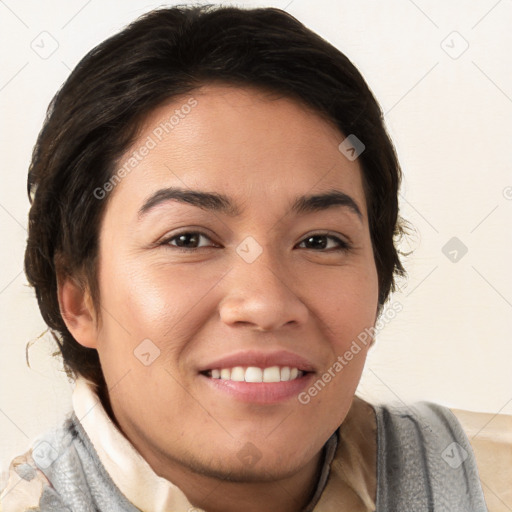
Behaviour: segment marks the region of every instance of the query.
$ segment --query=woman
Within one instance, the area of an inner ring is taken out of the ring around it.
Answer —
[[[68,373],[76,380],[72,414],[65,424],[35,440],[33,449],[12,461],[10,481],[2,496],[3,510],[52,510],[251,511],[486,510],[482,482],[508,476],[481,465],[478,455],[488,448],[472,447],[458,419],[447,409],[427,402],[399,408],[372,405],[354,396],[378,318],[403,269],[395,244],[404,229],[397,210],[401,172],[377,103],[360,74],[343,54],[281,10],[195,7],[162,9],[149,13],[90,52],[79,64],[54,99],[34,151],[27,184],[32,202],[24,270],[34,286],[43,318],[56,335]]]

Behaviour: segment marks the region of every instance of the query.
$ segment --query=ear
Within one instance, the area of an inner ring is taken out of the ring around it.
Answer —
[[[82,287],[71,277],[59,277],[57,280],[59,305],[62,317],[69,331],[77,342],[88,348],[97,348],[97,321],[95,312],[89,290]]]

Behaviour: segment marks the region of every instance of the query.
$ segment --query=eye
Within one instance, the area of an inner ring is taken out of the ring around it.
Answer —
[[[211,240],[208,236],[201,232],[192,232],[183,232],[175,235],[162,241],[160,245],[164,245],[173,247],[178,249],[187,250],[193,250],[205,247],[213,247],[217,245],[213,243],[211,244],[201,244],[201,240]],[[172,242],[176,241],[176,243]]]
[[[304,247],[307,249],[312,249],[318,252],[321,251],[346,251],[350,249],[351,245],[347,242],[335,236],[326,234],[318,233],[309,236],[302,241],[299,245],[299,247],[304,246],[303,244],[309,245],[309,247]]]
[[[220,247],[212,241],[210,237],[203,233],[198,231],[187,231],[176,234],[162,241],[160,245],[174,248],[178,250],[188,251],[188,252],[207,247]],[[352,248],[350,244],[336,236],[323,233],[309,235],[297,246],[306,249],[312,249],[316,252],[329,252],[346,251]],[[201,242],[210,240],[211,244]]]

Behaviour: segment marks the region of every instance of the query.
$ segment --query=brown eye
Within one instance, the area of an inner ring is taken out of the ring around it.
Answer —
[[[166,239],[160,244],[163,245],[174,247],[181,249],[192,249],[190,250],[198,249],[204,247],[211,247],[216,244],[204,244],[200,245],[201,241],[205,239],[211,241],[209,237],[203,233],[199,232],[183,232]]]
[[[306,243],[306,249],[311,249],[319,251],[323,251],[340,250],[345,251],[349,249],[350,245],[346,242],[337,237],[331,235],[321,234],[314,234],[304,239],[299,245],[299,247]]]

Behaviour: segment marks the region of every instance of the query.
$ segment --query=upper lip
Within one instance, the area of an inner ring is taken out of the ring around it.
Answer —
[[[307,372],[311,372],[315,371],[315,367],[310,361],[303,357],[288,351],[282,350],[270,352],[265,352],[252,350],[234,353],[215,360],[200,367],[199,372],[215,369],[230,368],[241,366],[249,367],[250,366],[264,368],[274,366],[286,366],[298,369]]]

